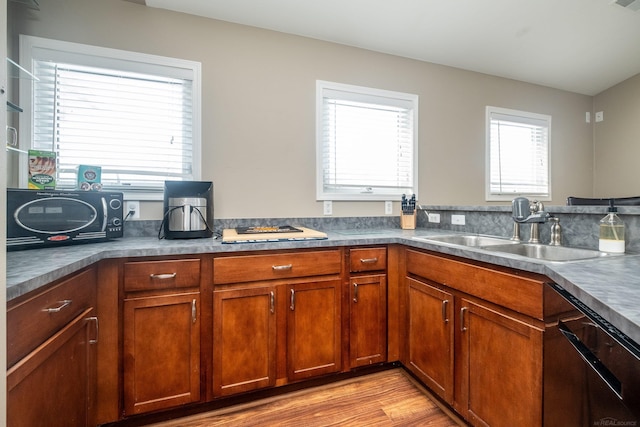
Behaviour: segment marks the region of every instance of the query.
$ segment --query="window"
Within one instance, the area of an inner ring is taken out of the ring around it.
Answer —
[[[57,152],[57,188],[71,189],[76,187],[76,167],[81,164],[102,167],[102,184],[105,189],[123,191],[138,199],[161,199],[165,180],[198,180],[200,173],[199,96],[200,63],[24,36],[21,51],[26,57],[20,59],[30,66],[38,80],[33,82],[24,98],[31,101],[29,123],[32,148]]]
[[[317,81],[317,116],[316,120],[317,136],[317,200],[399,200],[402,194],[417,194],[417,139],[418,96],[414,95],[321,81]]]
[[[487,130],[487,192],[486,197],[487,201],[510,200],[516,196],[525,195],[532,196],[542,200],[550,200],[550,169],[549,164],[551,116],[487,106],[486,110]]]

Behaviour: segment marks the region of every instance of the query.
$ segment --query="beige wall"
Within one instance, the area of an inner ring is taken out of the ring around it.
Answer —
[[[595,157],[594,184],[594,195],[598,197],[617,197],[636,196],[640,195],[640,75],[639,74],[599,94],[594,97],[594,112],[602,111],[604,115],[604,120],[594,124]]]
[[[322,203],[315,200],[315,81],[319,79],[419,94],[420,100],[419,141],[420,187],[419,203],[466,205],[484,204],[485,105],[490,105],[553,115],[552,154],[553,204],[563,204],[567,195],[592,193],[593,160],[592,125],[585,123],[585,112],[592,110],[592,97],[330,43],[156,9],[119,0],[49,0],[41,2],[41,11],[17,17],[11,9],[17,32],[51,38],[199,61],[203,69],[202,179],[214,181],[216,218],[249,217],[322,217]],[[375,216],[384,214],[384,202],[334,202],[334,216]],[[143,217],[160,219],[161,210],[159,204],[142,206]]]

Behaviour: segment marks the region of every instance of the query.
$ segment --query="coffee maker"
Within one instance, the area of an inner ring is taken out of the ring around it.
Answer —
[[[164,212],[163,219],[164,237],[168,239],[181,239],[213,237],[213,182],[201,181],[165,181],[164,194]]]

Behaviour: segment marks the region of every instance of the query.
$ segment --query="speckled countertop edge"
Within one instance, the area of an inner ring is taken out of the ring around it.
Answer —
[[[320,248],[342,246],[355,246],[396,243],[489,263],[542,274],[559,284],[635,341],[640,343],[640,255],[629,255],[563,263],[553,263],[538,261],[486,251],[481,249],[447,245],[414,240],[413,237],[453,233],[451,231],[430,229],[403,230],[399,229],[379,229],[375,230],[346,230],[326,231],[329,239],[321,240],[230,244],[222,244],[219,240],[209,239],[175,240],[159,240],[154,237],[140,237],[119,239],[107,242],[54,248],[7,252],[7,300],[13,299],[103,259],[129,257],[162,256],[287,249]]]

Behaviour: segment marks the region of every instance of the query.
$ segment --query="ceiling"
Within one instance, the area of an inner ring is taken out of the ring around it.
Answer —
[[[588,95],[594,95],[640,72],[640,12],[632,10],[640,7],[640,0],[636,1],[628,8],[607,0],[321,0],[146,0],[146,6],[166,9],[353,46],[376,51],[542,85]],[[616,0],[627,4],[634,0]]]

